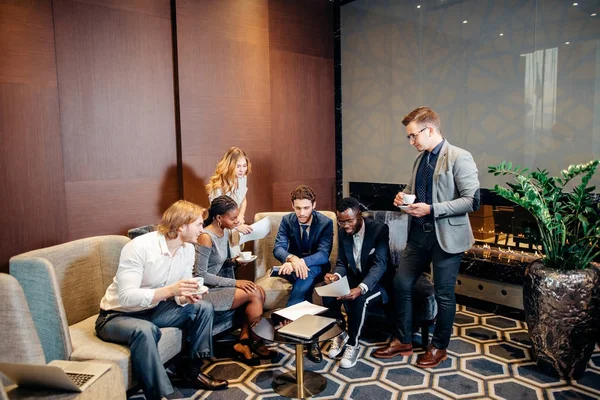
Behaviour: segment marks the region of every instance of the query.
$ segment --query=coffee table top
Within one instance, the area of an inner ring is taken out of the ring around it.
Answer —
[[[281,323],[287,320],[273,312],[278,310],[273,310],[265,313],[259,322],[252,326],[252,330],[254,334],[267,341],[285,344],[307,344],[318,343],[333,339],[339,335],[344,331],[338,322],[334,324],[320,335],[311,339],[296,338],[285,335],[280,335],[277,330],[282,326]]]

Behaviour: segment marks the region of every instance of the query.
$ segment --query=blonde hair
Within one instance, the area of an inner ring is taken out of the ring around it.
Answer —
[[[251,171],[251,164],[248,157],[244,151],[237,147],[230,147],[220,161],[218,162],[214,173],[205,187],[210,197],[217,189],[221,189],[221,194],[225,195],[234,192],[238,187],[238,180],[236,179],[235,172],[237,162],[239,158],[244,157],[247,163],[247,170],[246,175],[249,175]]]
[[[162,234],[168,239],[173,239],[177,238],[178,234],[177,230],[184,225],[192,223],[197,219],[204,216],[206,212],[206,209],[188,201],[184,200],[179,200],[171,205],[163,214],[162,218],[157,227],[157,231]]]

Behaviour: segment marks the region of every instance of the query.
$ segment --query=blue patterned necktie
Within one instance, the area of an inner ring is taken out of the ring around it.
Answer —
[[[419,184],[417,188],[417,197],[419,202],[426,202],[427,198],[427,194],[428,178],[430,167],[430,157],[431,153],[427,151],[427,157],[425,161],[426,163],[422,171]],[[424,217],[420,217],[416,219],[420,225],[424,225],[426,221]]]
[[[301,252],[304,254],[302,255],[310,253],[309,252],[309,236],[307,230],[308,226],[310,225],[301,225],[302,230],[301,245]]]

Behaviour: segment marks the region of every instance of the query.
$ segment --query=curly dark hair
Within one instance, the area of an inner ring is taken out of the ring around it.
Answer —
[[[297,187],[291,192],[291,199],[292,203],[296,200],[301,200],[305,199],[310,200],[313,204],[316,200],[316,195],[313,189],[310,187],[306,185],[301,185]]]

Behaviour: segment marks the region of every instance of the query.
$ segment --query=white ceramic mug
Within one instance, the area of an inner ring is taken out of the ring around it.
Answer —
[[[403,203],[406,204],[413,204],[416,199],[416,195],[410,194],[404,194],[403,197]]]
[[[204,284],[204,278],[202,277],[194,277],[193,279],[197,281],[198,285],[198,289],[200,289]]]

